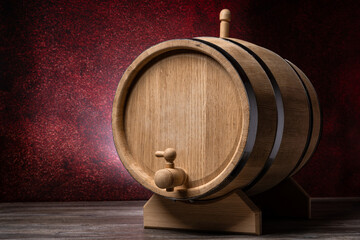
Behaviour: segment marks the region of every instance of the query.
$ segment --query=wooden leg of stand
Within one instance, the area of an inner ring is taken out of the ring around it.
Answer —
[[[154,194],[144,206],[144,228],[158,228],[181,229],[196,230],[247,233],[261,235],[261,212],[256,206],[243,192],[239,190],[225,198],[215,202],[198,204],[191,204],[178,201],[169,200]]]
[[[311,199],[309,195],[305,192],[301,186],[296,183],[296,181],[291,178],[288,178],[273,188],[265,192],[251,197],[253,201],[261,210],[264,216],[296,217],[306,218],[311,219]]]

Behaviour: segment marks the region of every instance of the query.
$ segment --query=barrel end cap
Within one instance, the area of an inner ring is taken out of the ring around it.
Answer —
[[[229,9],[224,9],[220,12],[219,19],[221,21],[225,21],[230,22],[231,20],[231,13]]]

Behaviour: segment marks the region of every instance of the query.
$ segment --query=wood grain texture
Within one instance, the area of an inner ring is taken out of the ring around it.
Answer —
[[[205,37],[199,38],[218,46],[231,55],[242,68],[249,79],[250,82],[255,94],[257,107],[257,130],[255,143],[249,158],[244,167],[237,177],[228,185],[218,192],[206,198],[208,199],[219,197],[237,188],[242,188],[251,182],[259,173],[264,166],[273,147],[277,125],[277,107],[275,101],[274,93],[270,81],[262,67],[259,64],[249,53],[230,42],[219,38]]]
[[[229,162],[241,135],[241,114],[237,92],[229,75],[222,66],[206,55],[190,51],[171,54],[154,62],[136,79],[133,87],[128,94],[125,117],[125,132],[130,150],[139,165],[144,163],[144,169],[150,176],[154,169],[160,169],[164,166],[162,161],[152,156],[156,149],[162,149],[168,147],[174,147],[178,150],[176,165],[185,168],[189,176],[188,188],[199,186],[212,179],[223,170]]]
[[[219,201],[202,204],[191,204],[178,201],[172,201],[157,195],[153,195],[144,207],[144,228],[155,228],[178,229],[215,231],[244,233],[260,235],[261,233],[261,212],[244,193],[239,190],[238,191]]]
[[[325,198],[312,199],[312,219],[308,220],[288,218],[265,218],[263,224],[263,236],[236,235],[202,232],[171,230],[143,229],[143,206],[146,201],[70,202],[38,202],[16,203],[0,203],[0,239],[130,239],[134,240],[149,239],[266,239],[342,239],[360,239],[360,198],[354,198]]]
[[[275,78],[280,90],[283,101],[284,113],[284,128],[280,148],[268,171],[264,175],[253,187],[246,191],[247,194],[252,195],[262,192],[270,188],[284,180],[295,167],[301,156],[306,145],[309,131],[309,105],[305,90],[299,78],[285,60],[273,52],[267,49],[245,41],[237,39],[230,39],[241,44],[253,51],[256,55],[260,57],[270,70]]]
[[[243,83],[230,62],[218,52],[202,43],[189,40],[174,40],[159,44],[147,50],[136,59],[125,73],[121,80],[114,100],[113,117],[113,128],[115,144],[123,164],[135,179],[154,192],[164,196],[181,199],[202,195],[218,186],[231,172],[241,157],[247,138],[249,122],[249,105]],[[170,147],[176,149],[177,153],[176,166],[185,170],[188,177],[186,186],[177,187],[174,192],[167,192],[157,187],[154,183],[154,173],[163,167],[163,162],[154,156],[154,152]]]
[[[213,200],[197,201],[190,204],[182,201],[172,201],[158,195],[153,195],[144,207],[144,228],[184,229],[243,233],[247,233],[261,235],[262,231],[262,217],[263,213],[267,216],[301,218],[311,219],[311,198],[292,178],[288,178],[270,190],[255,196],[250,199],[244,192],[239,189],[221,198]]]

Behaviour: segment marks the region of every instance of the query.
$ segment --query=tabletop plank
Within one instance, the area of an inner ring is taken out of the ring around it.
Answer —
[[[239,235],[203,232],[170,230],[148,229],[143,229],[142,208],[146,201],[117,201],[95,202],[37,202],[15,203],[0,203],[0,239],[127,239],[252,239],[257,239],[261,238],[272,239],[360,239],[360,198],[350,198],[348,199],[313,199],[312,203],[313,209],[311,220],[291,219],[264,219],[262,236]]]

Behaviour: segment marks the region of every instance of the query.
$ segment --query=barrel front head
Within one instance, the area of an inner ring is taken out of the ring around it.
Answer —
[[[249,128],[255,128],[250,125],[250,109],[246,87],[232,64],[223,54],[212,47],[197,40],[186,39],[182,40],[173,40],[161,43],[147,50],[136,59],[125,72],[119,84],[114,101],[112,118],[114,139],[119,156],[125,167],[135,179],[148,189],[160,195],[170,198],[181,200],[195,199],[210,195],[229,181],[229,176],[235,176],[239,172],[247,158],[243,153],[251,147],[248,137]],[[167,153],[153,153],[166,148],[176,149],[176,160],[172,169],[166,167],[164,159]],[[177,181],[175,169],[182,169],[185,173],[186,181]]]

